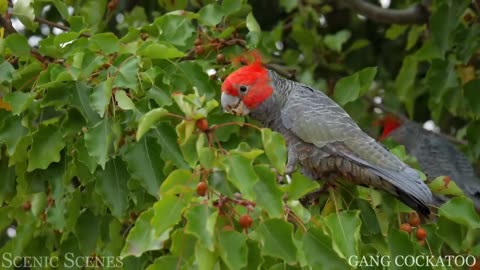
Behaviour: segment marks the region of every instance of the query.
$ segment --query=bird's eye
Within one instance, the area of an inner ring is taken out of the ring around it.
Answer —
[[[248,87],[244,85],[243,85],[239,87],[240,92],[245,93],[248,89]]]

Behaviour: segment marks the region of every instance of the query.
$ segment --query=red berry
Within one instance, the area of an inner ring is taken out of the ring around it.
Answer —
[[[218,64],[222,64],[225,63],[225,55],[223,54],[219,54],[216,56],[216,60]]]
[[[204,132],[208,130],[209,126],[208,121],[204,118],[197,120],[196,125],[198,129]]]
[[[423,228],[419,227],[417,230],[416,235],[417,240],[421,241],[425,239],[427,235],[427,233]]]
[[[203,46],[198,45],[196,46],[195,47],[195,51],[197,55],[201,55],[205,53],[205,50]]]
[[[411,226],[416,227],[418,227],[419,226],[421,222],[419,217],[417,213],[415,212],[409,214],[409,218],[408,222]]]
[[[25,211],[29,211],[31,208],[31,202],[29,201],[25,201],[22,206],[22,207]]]
[[[242,228],[246,229],[250,227],[251,227],[252,223],[253,223],[253,219],[247,214],[242,214],[244,215],[240,216],[239,223]]]
[[[198,38],[194,41],[194,45],[197,46],[202,44],[202,40]]]
[[[208,188],[208,186],[206,182],[199,182],[197,185],[197,194],[200,196],[205,196]]]
[[[404,231],[408,233],[411,233],[412,232],[412,228],[410,224],[406,223],[404,223],[400,225],[400,230]]]

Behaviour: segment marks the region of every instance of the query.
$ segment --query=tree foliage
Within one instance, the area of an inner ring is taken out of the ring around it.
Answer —
[[[344,183],[319,195],[313,203],[305,203],[304,196],[323,186],[296,172],[291,183],[279,181],[284,172],[287,153],[281,134],[260,127],[249,119],[224,114],[218,104],[221,80],[236,68],[235,58],[254,48],[261,51],[270,67],[285,75],[323,90],[343,106],[365,130],[374,136],[378,131],[371,124],[379,115],[373,102],[374,98],[388,108],[420,122],[433,120],[442,132],[466,143],[461,146],[473,162],[480,158],[480,91],[479,66],[480,30],[478,2],[438,0],[426,8],[425,23],[408,25],[382,24],[360,16],[339,1],[242,1],[238,0],[202,1],[46,0],[19,0],[9,9],[7,0],[0,0],[3,29],[0,47],[0,232],[14,227],[17,236],[0,235],[0,254],[11,253],[17,256],[58,256],[67,263],[65,254],[103,258],[122,255],[122,269],[349,269],[349,257],[368,255],[436,255],[455,254],[480,256],[479,234],[480,220],[471,203],[454,185],[443,189],[441,179],[431,184],[434,191],[459,195],[438,209],[438,219],[420,226],[427,232],[426,240],[417,241],[418,226],[410,234],[399,230],[410,209],[385,193]],[[390,144],[393,152],[413,166],[416,162],[401,147]],[[9,24],[10,16],[25,26],[17,33]],[[395,1],[392,8],[405,9],[413,1]]]

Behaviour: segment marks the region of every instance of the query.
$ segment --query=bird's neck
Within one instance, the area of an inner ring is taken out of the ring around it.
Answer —
[[[250,116],[254,119],[259,121],[266,127],[274,129],[278,125],[281,120],[281,111],[285,105],[287,100],[288,96],[293,89],[295,82],[286,79],[280,76],[273,71],[269,70],[269,76],[271,80],[271,85],[273,89],[273,93],[261,104],[255,109],[251,111]]]

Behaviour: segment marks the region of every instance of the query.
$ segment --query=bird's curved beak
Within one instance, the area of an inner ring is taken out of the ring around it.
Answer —
[[[221,96],[221,104],[225,112],[230,113],[237,116],[244,116],[249,115],[250,111],[245,105],[242,100],[238,97],[230,95],[224,92],[223,92]]]

